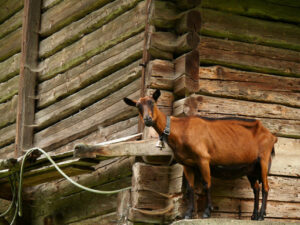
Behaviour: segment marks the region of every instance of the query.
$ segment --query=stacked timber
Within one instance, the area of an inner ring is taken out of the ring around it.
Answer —
[[[1,115],[0,122],[0,158],[3,159],[15,156],[14,155],[16,127],[16,123],[19,77],[20,59],[22,28],[23,8],[24,0],[14,0],[12,1],[6,1],[1,3],[0,12],[0,85],[0,111]]]

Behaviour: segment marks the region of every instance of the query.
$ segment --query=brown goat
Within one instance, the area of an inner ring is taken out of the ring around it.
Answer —
[[[170,135],[163,135],[167,124],[167,116],[157,108],[156,102],[160,95],[160,91],[156,90],[152,97],[148,96],[141,98],[137,101],[124,98],[126,104],[137,107],[140,115],[146,126],[152,126],[160,136],[165,136],[166,141],[173,151],[176,162],[183,164],[185,177],[188,182],[188,191],[189,205],[184,218],[191,218],[194,210],[194,190],[195,168],[199,168],[203,182],[206,195],[206,207],[203,214],[204,218],[210,217],[212,208],[211,195],[211,175],[221,178],[235,178],[247,175],[254,193],[254,208],[251,220],[263,220],[265,215],[269,187],[267,177],[271,162],[271,157],[274,153],[274,144],[278,139],[272,134],[262,125],[260,121],[253,119],[231,118],[214,119],[197,117],[195,116],[177,118],[172,116],[170,118]],[[262,182],[262,204],[260,212],[258,212],[259,198],[259,182]]]

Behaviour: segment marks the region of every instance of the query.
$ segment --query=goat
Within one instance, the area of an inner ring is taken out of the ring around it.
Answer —
[[[203,218],[207,218],[211,216],[212,205],[211,196],[211,175],[222,178],[235,178],[247,175],[254,193],[254,208],[251,220],[263,220],[266,213],[266,209],[269,187],[267,178],[271,163],[271,156],[275,154],[274,149],[274,145],[278,138],[272,134],[263,126],[261,122],[255,119],[229,118],[213,119],[194,116],[182,117],[168,117],[162,112],[158,108],[156,104],[157,100],[160,96],[160,90],[156,90],[151,97],[149,96],[143,97],[136,101],[124,97],[124,103],[138,108],[140,117],[146,126],[152,126],[160,136],[164,138],[174,153],[174,157],[177,162],[183,165],[185,178],[188,182],[187,194],[189,201],[188,208],[185,214],[185,218],[192,218],[194,210],[194,194],[195,168],[199,168],[203,182],[204,190],[206,198],[206,206],[203,214]],[[260,212],[258,212],[260,187],[258,182],[262,183],[262,203]],[[171,129],[168,135],[164,135],[166,126]]]

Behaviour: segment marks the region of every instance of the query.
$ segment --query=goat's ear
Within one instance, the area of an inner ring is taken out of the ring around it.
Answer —
[[[136,101],[130,99],[125,97],[124,99],[123,99],[126,104],[130,106],[136,106]]]
[[[159,97],[160,97],[161,93],[159,89],[157,89],[153,94],[152,96],[155,101],[156,102]]]

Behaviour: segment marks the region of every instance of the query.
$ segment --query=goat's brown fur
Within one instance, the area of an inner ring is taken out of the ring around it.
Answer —
[[[199,168],[205,185],[204,188],[207,194],[207,205],[203,217],[209,217],[212,206],[210,198],[211,176],[211,172],[215,175],[228,178],[247,175],[253,189],[255,197],[254,211],[251,219],[264,219],[266,205],[269,188],[267,177],[269,168],[271,161],[271,155],[274,148],[277,138],[266,129],[259,120],[228,119],[208,119],[194,116],[178,118],[171,116],[171,132],[166,141],[173,151],[176,161],[184,166],[184,173],[191,189],[193,189],[195,177],[194,168]],[[146,125],[154,127],[158,134],[161,136],[166,125],[166,115],[158,109],[155,103],[161,92],[155,91],[153,98],[148,96],[141,98],[136,102],[128,99],[124,99],[127,104],[140,108],[140,116],[144,120]],[[261,181],[263,185],[263,201],[260,214],[258,214],[258,204],[259,188],[258,181]],[[193,209],[193,204],[192,202],[187,213],[187,217],[191,217]],[[193,202],[193,197],[189,200]]]

